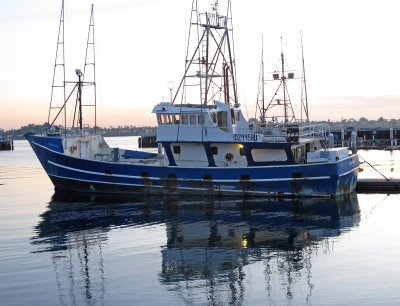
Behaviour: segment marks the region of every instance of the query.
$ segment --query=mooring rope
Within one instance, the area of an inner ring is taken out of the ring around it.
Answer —
[[[373,166],[364,158],[360,155],[358,156],[361,157],[363,160],[365,162],[370,166],[381,175],[387,180],[385,181],[390,181],[390,179],[389,179],[378,170]]]

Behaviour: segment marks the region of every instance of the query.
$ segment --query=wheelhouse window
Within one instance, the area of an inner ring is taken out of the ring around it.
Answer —
[[[157,115],[158,124],[163,125],[164,123],[163,117],[165,116],[162,115]]]
[[[182,124],[187,125],[188,123],[188,115],[186,114],[182,114]]]
[[[190,114],[190,124],[192,125],[196,125],[196,115],[192,114],[191,116]]]
[[[233,109],[229,110],[231,111],[231,116],[232,124],[235,124],[235,117],[234,110]]]
[[[217,122],[217,118],[216,113],[211,113],[210,115],[213,122],[215,125]]]
[[[235,113],[235,117],[236,121],[240,121],[240,115],[239,111],[236,111]]]
[[[174,114],[176,115],[173,115],[174,120],[174,124],[179,124],[180,122],[180,115],[178,114]]]
[[[170,114],[166,115],[166,124],[168,124],[168,125],[172,124],[172,116],[173,115]]]
[[[199,125],[203,125],[204,123],[204,116],[205,115],[202,114],[198,115],[198,123]]]
[[[222,130],[227,131],[227,112],[224,111],[220,111],[216,114],[218,114],[218,128],[219,126]]]

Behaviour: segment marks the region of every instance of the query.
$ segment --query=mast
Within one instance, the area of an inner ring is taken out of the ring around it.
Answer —
[[[79,123],[79,128],[82,133],[83,126],[82,121],[83,123],[82,102],[82,79],[83,75],[81,70],[80,69],[76,69],[76,73],[78,77],[78,88],[77,99],[79,107],[79,117],[78,115]]]
[[[93,4],[92,4],[86,48],[84,71],[83,73],[80,69],[75,69],[76,74],[78,77],[78,82],[65,81],[65,67],[64,44],[64,0],[62,4],[56,55],[56,58],[54,70],[52,88],[48,121],[51,128],[58,118],[62,111],[64,111],[64,129],[65,135],[67,130],[67,121],[66,117],[67,111],[67,102],[71,97],[75,90],[77,90],[75,109],[73,113],[72,126],[74,128],[75,118],[77,115],[77,124],[81,134],[83,130],[83,107],[94,107],[94,131],[96,132],[97,123],[96,106],[96,90],[95,67],[94,27]],[[83,87],[88,85],[93,86],[94,102],[85,104],[82,103],[82,93]],[[55,89],[62,88],[63,90],[63,102],[61,107],[52,105],[54,104]],[[57,81],[56,74],[60,65],[62,70],[63,81],[61,86]],[[66,96],[66,85],[71,85],[75,85],[67,97]],[[50,125],[50,123],[52,109],[59,109],[53,120]],[[62,50],[62,62],[58,63],[59,54]],[[88,81],[83,80],[85,76],[91,76],[92,80]],[[87,71],[89,67],[92,68],[92,73]],[[59,51],[60,44],[62,47]]]
[[[96,80],[95,57],[95,52],[94,29],[94,17],[93,12],[94,4],[91,5],[91,10],[87,40],[85,58],[85,63],[84,67],[83,78],[89,74],[87,70],[88,68],[92,68],[92,82],[87,82],[85,83],[93,86],[93,98],[94,100],[92,104],[87,104],[84,106],[94,107],[94,132],[96,132],[97,126],[97,104],[96,100],[97,96],[96,91]]]
[[[283,117],[283,122],[288,123],[294,121],[296,121],[296,117],[294,111],[287,86],[287,79],[294,79],[294,72],[285,72],[285,59],[282,47],[282,36],[281,38],[281,55],[280,59],[281,63],[281,71],[275,71],[273,74],[273,81],[280,81],[278,86],[267,107],[264,112],[266,112],[274,107],[283,107],[283,116],[276,116],[279,117]],[[277,96],[280,89],[282,90],[282,98],[278,98]],[[273,117],[271,121],[276,121]]]
[[[56,117],[57,117],[63,108],[64,112],[64,127],[66,130],[66,113],[65,102],[66,98],[65,77],[65,62],[64,33],[64,0],[62,2],[60,17],[59,22],[59,26],[56,51],[55,60],[52,83],[50,102],[48,117],[47,121],[50,125],[50,121],[52,114],[52,109],[60,109]],[[62,89],[62,106],[55,106],[55,99],[56,91],[59,92],[57,89]],[[62,79],[58,80],[57,75],[61,73]],[[61,53],[61,56],[58,54]],[[53,125],[54,121],[53,122],[51,125]],[[59,61],[61,57],[61,61]]]
[[[193,102],[196,97],[200,97],[200,104],[204,107],[215,99],[223,99],[226,104],[237,103],[237,94],[236,85],[234,52],[233,47],[231,8],[230,0],[226,0],[226,15],[221,15],[221,5],[217,0],[212,4],[208,12],[201,12],[199,5],[198,0],[193,0],[192,5],[191,23],[189,30],[185,64],[185,72],[174,96],[172,103],[174,104],[177,100],[178,94],[182,94],[181,104],[188,100],[190,104],[195,104]]]
[[[282,48],[282,36],[281,39],[281,59],[282,71],[282,75],[281,79],[283,84],[283,93],[284,111],[284,122],[286,123],[288,122],[287,115],[287,110],[286,93],[286,80],[284,68],[284,56]]]
[[[265,112],[266,114],[265,101],[265,82],[264,61],[264,56],[263,39],[263,35],[262,38],[262,48],[261,57],[260,74],[258,87],[257,100],[257,106],[260,112],[260,117],[262,123],[266,123]],[[256,113],[254,117],[257,117]],[[257,110],[256,108],[256,112],[257,114]]]
[[[304,55],[303,46],[302,33],[300,30],[301,41],[302,59],[303,80],[305,99],[305,106],[303,102],[303,97],[301,98],[302,104],[305,110],[306,118],[307,122],[309,122],[309,116],[308,101],[307,92],[306,79],[305,70]]]

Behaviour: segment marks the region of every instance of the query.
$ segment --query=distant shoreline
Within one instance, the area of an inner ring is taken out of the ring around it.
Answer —
[[[365,118],[360,118],[360,120],[350,119],[344,119],[341,121],[335,122],[329,121],[311,121],[310,124],[321,124],[321,123],[329,125],[331,130],[337,130],[349,128],[356,129],[366,129],[364,128],[372,129],[387,128],[400,129],[400,119],[385,119],[381,117],[377,120],[368,120]],[[126,126],[112,127],[107,128],[103,127],[97,127],[97,129],[104,137],[123,136],[147,136],[156,135],[157,131],[157,127],[153,126],[143,126],[139,127],[133,126]],[[16,129],[12,129],[7,131],[0,128],[0,135],[4,137],[2,138],[16,140],[25,139],[24,134],[28,132],[38,132],[47,128],[49,126],[48,122],[41,125],[32,124]],[[249,123],[256,120],[254,119],[250,119]]]

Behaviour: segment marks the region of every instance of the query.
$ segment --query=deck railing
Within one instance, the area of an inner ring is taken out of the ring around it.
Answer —
[[[264,137],[268,137],[268,141],[277,142],[286,142],[297,141],[301,139],[301,138],[305,139],[316,138],[322,138],[326,139],[329,132],[329,126],[325,124],[318,124],[310,125],[302,123],[294,124],[273,124],[269,123],[265,124],[261,123],[251,123],[248,128],[236,128],[235,131],[237,133],[245,133],[258,134]]]

